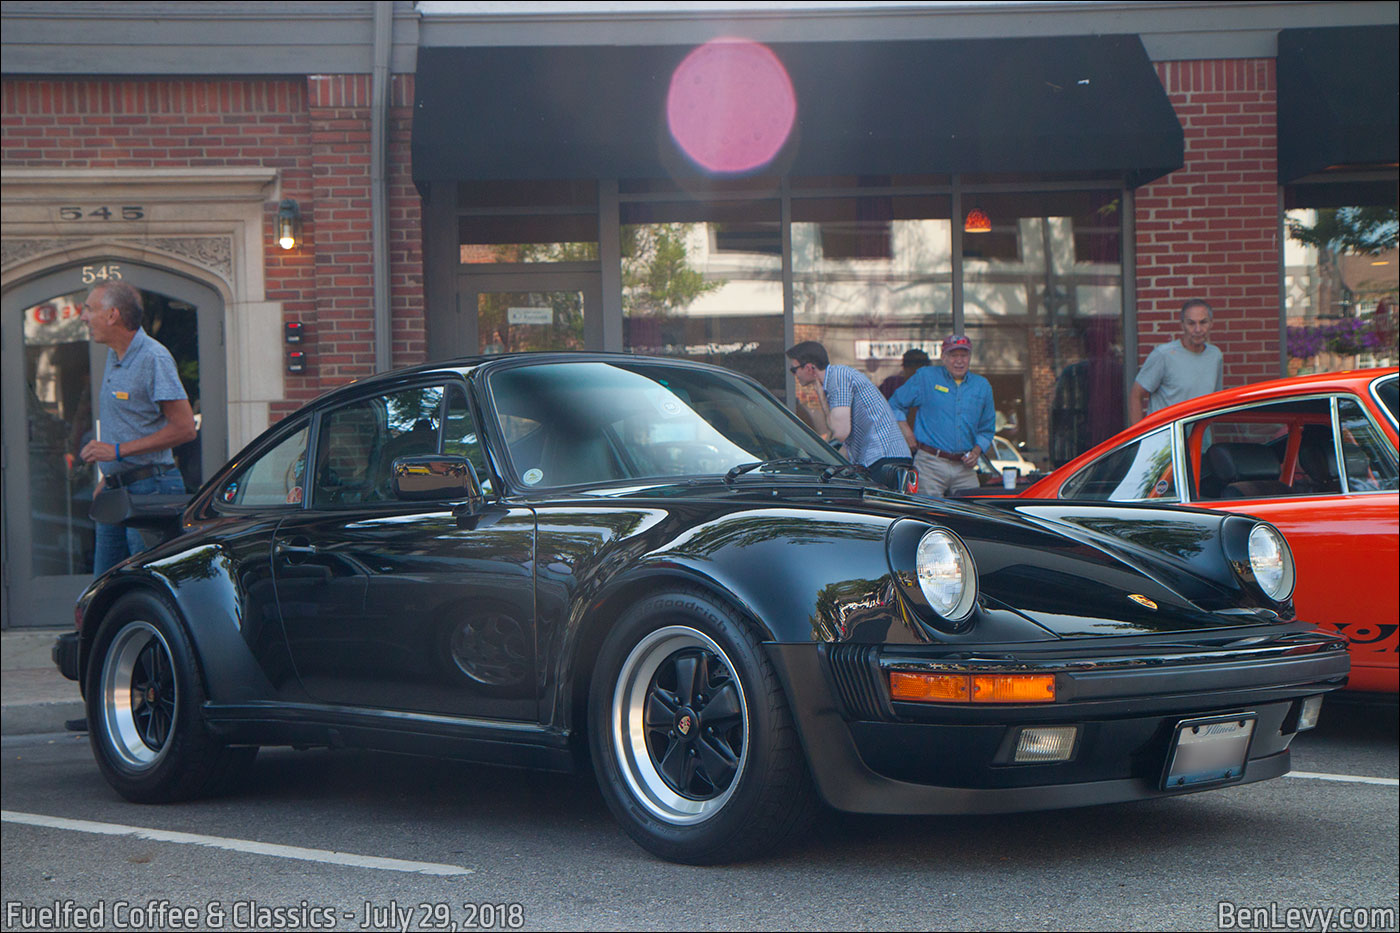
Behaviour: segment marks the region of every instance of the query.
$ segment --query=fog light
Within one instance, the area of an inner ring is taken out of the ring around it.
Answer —
[[[1078,726],[1026,727],[1019,734],[1013,759],[1015,763],[1038,763],[1068,760],[1072,756],[1077,740]]]
[[[1306,698],[1302,702],[1297,725],[1298,732],[1315,728],[1318,722],[1322,705],[1323,697],[1319,695]]]

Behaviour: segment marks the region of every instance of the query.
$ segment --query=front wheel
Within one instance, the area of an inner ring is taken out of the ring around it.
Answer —
[[[254,759],[256,748],[227,748],[207,731],[201,714],[205,696],[191,646],[171,607],[153,593],[133,592],[119,599],[108,612],[99,628],[88,665],[86,698],[90,739],[100,771],[118,792],[134,802],[171,802],[220,791]]]
[[[613,813],[631,837],[651,852],[674,861],[704,865],[752,858],[779,844],[809,822],[816,798],[785,698],[772,667],[747,627],[724,606],[701,593],[676,593],[649,597],[624,614],[601,648],[590,691],[589,716],[590,746],[603,793]]]

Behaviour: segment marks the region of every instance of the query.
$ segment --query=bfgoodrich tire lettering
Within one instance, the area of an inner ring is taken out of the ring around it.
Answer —
[[[602,645],[591,683],[589,709],[590,748],[603,796],[626,832],[643,847],[666,859],[698,865],[750,859],[776,846],[806,825],[815,809],[815,795],[784,694],[754,635],[728,608],[704,593],[683,591],[647,597],[624,614]]]
[[[207,731],[202,715],[205,694],[191,646],[171,607],[154,593],[134,592],[120,598],[105,615],[97,634],[89,663],[86,695],[90,740],[100,771],[118,792],[134,802],[169,802],[221,791],[252,761],[257,748],[227,748]]]

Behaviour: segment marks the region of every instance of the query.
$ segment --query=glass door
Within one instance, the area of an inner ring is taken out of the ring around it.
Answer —
[[[97,477],[95,467],[81,461],[81,448],[91,439],[105,439],[94,403],[109,350],[90,341],[88,327],[79,314],[90,287],[106,279],[124,279],[142,290],[145,332],[170,350],[196,415],[200,438],[172,451],[189,487],[197,487],[206,469],[218,466],[226,456],[221,328],[222,304],[214,291],[176,275],[130,262],[100,261],[78,267],[62,268],[6,291],[0,323],[4,331],[0,397],[4,400],[3,434],[5,451],[3,493],[5,599],[3,627],[71,627],[74,600],[92,579],[95,530],[89,514]]]
[[[466,355],[543,351],[602,350],[600,278],[597,274],[584,272],[554,273],[528,273],[496,273],[484,275],[464,275],[459,293],[462,297],[464,318],[476,325],[466,327],[461,352]]]

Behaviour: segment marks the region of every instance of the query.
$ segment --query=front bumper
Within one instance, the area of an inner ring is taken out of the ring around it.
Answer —
[[[853,812],[896,814],[994,813],[1060,808],[1172,796],[1198,789],[1162,791],[1161,778],[1176,725],[1184,719],[1221,714],[1254,713],[1258,717],[1241,784],[1280,776],[1290,769],[1289,749],[1302,699],[1338,689],[1345,683],[1349,664],[1344,640],[1290,625],[1291,633],[1226,645],[1152,646],[1140,640],[1113,648],[1038,645],[994,654],[908,646],[768,644],[768,652],[784,683],[818,789],[832,807]],[[1047,704],[933,704],[890,702],[887,676],[891,669],[1055,673],[1058,700]],[[1071,760],[1047,764],[1012,764],[1006,753],[1018,730],[1025,725],[1074,725],[1080,736]]]

